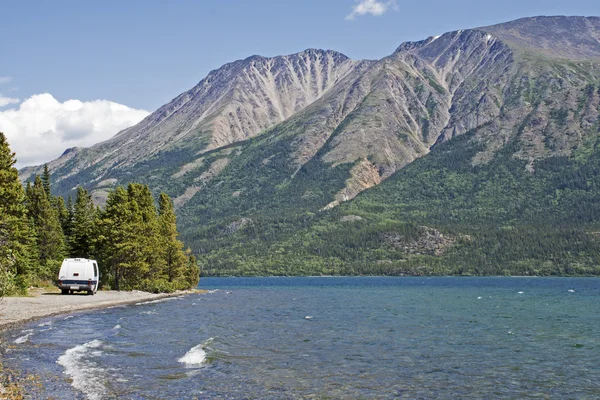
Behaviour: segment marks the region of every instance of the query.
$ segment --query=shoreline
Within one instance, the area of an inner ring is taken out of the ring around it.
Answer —
[[[102,309],[118,306],[131,305],[137,303],[187,295],[204,293],[205,291],[197,289],[158,294],[140,291],[98,291],[95,295],[91,296],[84,294],[63,295],[51,290],[38,289],[31,292],[30,296],[24,297],[6,297],[0,300],[0,333],[17,328],[22,325],[42,318],[86,311]]]
[[[36,288],[30,291],[30,295],[25,297],[8,297],[0,299],[0,335],[26,324],[42,318],[120,306],[133,305],[137,303],[195,294],[205,293],[207,291],[195,289],[170,293],[161,293],[157,294],[139,291],[98,291],[95,295],[91,296],[81,294],[63,295],[54,290]],[[15,371],[8,369],[4,366],[0,357],[0,398],[13,399],[22,399],[24,394],[21,382],[24,378],[19,371]],[[0,345],[4,344],[0,337]],[[0,348],[0,356],[2,352]]]

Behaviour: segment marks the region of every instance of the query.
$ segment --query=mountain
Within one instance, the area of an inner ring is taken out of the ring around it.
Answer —
[[[212,72],[192,89],[180,95],[133,127],[123,130],[109,140],[98,144],[88,149],[70,149],[58,159],[49,164],[51,171],[55,171],[59,182],[72,177],[68,183],[90,185],[92,180],[99,189],[115,184],[112,176],[116,171],[123,172],[140,162],[176,149],[183,149],[199,154],[250,138],[288,118],[319,98],[344,77],[369,62],[356,62],[337,52],[310,49],[293,55],[270,58],[255,56],[227,64]],[[39,168],[25,168],[21,173],[22,179],[28,179],[32,173],[39,173]],[[73,188],[63,185],[59,191],[63,192]],[[105,190],[100,190],[100,201]]]
[[[135,126],[90,149],[73,150],[50,164],[56,191],[67,195],[78,183],[96,191],[99,200],[113,184],[137,180],[174,196],[184,240],[198,253],[206,271],[213,274],[281,274],[352,273],[411,274],[449,273],[598,274],[600,247],[597,236],[599,178],[597,142],[600,131],[600,17],[534,17],[492,26],[456,31],[399,46],[390,56],[377,61],[352,61],[337,52],[310,50],[291,56],[270,58],[254,57],[228,64]],[[32,168],[20,172],[23,180],[40,169]]]

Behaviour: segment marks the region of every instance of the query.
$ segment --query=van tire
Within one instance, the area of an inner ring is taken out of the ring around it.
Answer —
[[[61,289],[61,294],[64,295],[69,294],[69,290],[67,289]]]
[[[87,295],[93,295],[93,291],[89,290],[91,291],[87,291]]]

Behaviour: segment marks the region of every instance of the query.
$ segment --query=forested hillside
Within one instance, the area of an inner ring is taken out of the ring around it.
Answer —
[[[336,209],[315,214],[306,213],[265,221],[259,220],[249,223],[230,236],[222,235],[220,240],[227,243],[201,242],[206,255],[201,259],[208,274],[338,274],[427,275],[431,274],[516,275],[600,275],[600,153],[597,140],[575,153],[573,157],[554,157],[536,163],[534,173],[525,170],[526,162],[511,157],[509,149],[488,164],[472,167],[470,160],[480,148],[472,142],[472,133],[436,147],[429,156],[416,161],[379,186],[368,191]]]

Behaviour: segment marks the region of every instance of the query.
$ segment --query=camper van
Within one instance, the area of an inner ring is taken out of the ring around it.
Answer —
[[[62,294],[69,294],[80,291],[86,291],[88,295],[93,295],[97,290],[99,279],[99,272],[96,260],[85,259],[81,258],[70,258],[64,260],[61,266],[58,278],[57,286],[61,290]]]

